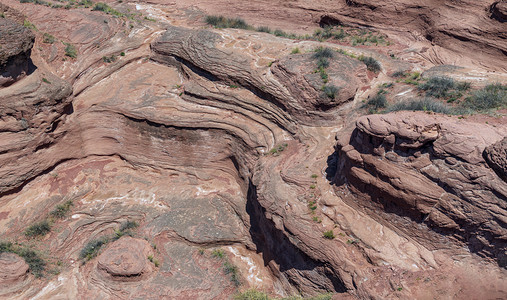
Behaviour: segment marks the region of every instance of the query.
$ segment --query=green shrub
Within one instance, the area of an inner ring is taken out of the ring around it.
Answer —
[[[334,53],[332,49],[325,47],[321,47],[323,46],[319,47],[314,50],[314,54],[312,56],[313,59],[329,58],[333,58],[334,57]]]
[[[44,83],[51,84],[51,82],[46,78],[42,78],[42,80]]]
[[[404,77],[408,74],[406,72],[399,70],[401,71],[397,71],[392,74],[391,77]]]
[[[80,258],[86,261],[88,261],[97,256],[98,253],[102,246],[103,246],[109,242],[109,240],[107,237],[103,237],[98,239],[92,240],[89,242],[87,244],[81,251],[80,254]]]
[[[466,108],[472,109],[478,111],[500,108],[507,108],[507,85],[497,84],[491,84],[481,89],[476,91],[470,96],[466,98],[462,105]]]
[[[74,45],[73,45],[69,43],[64,43],[66,46],[65,51],[65,55],[70,57],[73,58],[77,58],[77,51]]]
[[[377,94],[368,100],[367,104],[372,110],[377,111],[377,110],[385,108],[387,105],[387,101],[386,97],[384,93],[377,93]]]
[[[29,29],[33,30],[37,30],[36,26],[29,21],[25,19],[23,22],[23,26]]]
[[[452,108],[437,100],[430,98],[422,98],[424,99],[419,99],[401,102],[396,103],[392,105],[387,108],[387,112],[400,111],[430,111],[438,113],[448,114],[452,114],[456,112]]]
[[[38,278],[42,277],[45,269],[46,262],[42,259],[38,253],[28,248],[19,246],[18,245],[14,245],[10,242],[0,242],[0,253],[5,252],[10,253],[14,253],[18,255],[23,258],[28,265],[30,270],[34,275],[34,276]]]
[[[272,33],[276,36],[283,37],[288,37],[288,34],[282,30],[281,29],[277,29]]]
[[[296,54],[300,53],[300,49],[297,47],[293,49],[292,48],[291,54]]]
[[[317,64],[317,65],[319,69],[321,68],[325,68],[329,67],[329,60],[327,58],[323,57],[322,57],[318,59]]]
[[[241,285],[241,284],[238,272],[239,272],[238,267],[227,261],[223,264],[224,272],[226,275],[230,275],[231,282],[237,287],[237,286]]]
[[[342,39],[348,36],[347,35],[344,31],[345,30],[341,29],[340,30],[339,32],[334,34],[334,38],[341,40]]]
[[[98,3],[96,3],[92,9],[92,11],[100,11],[107,12],[108,9],[110,9],[109,5],[105,4],[107,3],[100,2]]]
[[[0,253],[7,252],[7,253],[12,252],[14,251],[12,242],[0,242]]]
[[[107,4],[105,3],[99,2],[97,3],[96,3],[92,9],[92,11],[100,11],[119,17],[124,16],[124,14],[114,9]]]
[[[220,259],[224,258],[225,254],[225,251],[222,249],[214,249],[211,253],[212,257],[216,258],[220,258]]]
[[[122,56],[125,56],[125,52],[122,52],[121,51],[120,56],[124,57]]]
[[[116,61],[117,59],[115,55],[111,55],[110,57],[104,56],[102,58],[103,62],[108,63],[112,63]]]
[[[256,29],[259,32],[272,33],[272,31],[269,27],[265,26],[261,26]]]
[[[372,57],[368,57],[360,56],[358,59],[364,63],[367,67],[368,70],[372,72],[377,73],[381,71],[381,66],[379,62],[375,59]]]
[[[43,276],[43,273],[45,269],[46,263],[39,255],[38,253],[30,249],[26,248],[21,248],[20,250],[15,253],[19,255],[19,256],[23,258],[28,265],[30,270],[34,275],[35,277],[39,278]]]
[[[125,231],[136,228],[138,227],[138,223],[135,221],[129,221],[129,220],[121,224],[120,229],[120,231]]]
[[[442,98],[447,97],[449,90],[454,89],[455,84],[453,79],[445,76],[439,77],[431,77],[426,83],[420,84],[418,88],[422,90],[426,91],[426,95],[431,97]]]
[[[80,6],[85,6],[83,7],[88,8],[92,6],[93,4],[94,3],[90,0],[81,0],[79,3]]]
[[[234,297],[235,300],[270,300],[270,299],[267,294],[263,293],[263,292],[252,289],[246,291],[245,292],[236,294]]]
[[[25,231],[25,235],[28,237],[42,236],[45,235],[50,232],[51,228],[49,223],[47,219],[42,221],[34,224],[28,227]]]
[[[56,41],[55,37],[50,34],[46,33],[44,33],[43,36],[43,43],[52,44]]]
[[[330,239],[331,240],[335,238],[335,236],[332,230],[327,230],[329,231],[325,231],[323,234],[323,237],[327,239]]]
[[[70,199],[63,204],[57,205],[55,209],[51,212],[50,211],[50,216],[54,218],[61,219],[65,217],[66,215],[70,210],[73,205],[73,203]]]
[[[471,87],[471,83],[469,82],[460,82],[455,84],[455,89],[461,91],[468,91]]]
[[[251,29],[252,27],[246,23],[243,19],[239,18],[227,18],[223,16],[207,16],[205,21],[208,25],[212,25],[216,28],[232,28],[247,29]]]
[[[326,85],[324,86],[323,86],[322,90],[327,97],[333,99],[335,99],[339,91],[339,88],[334,85]]]

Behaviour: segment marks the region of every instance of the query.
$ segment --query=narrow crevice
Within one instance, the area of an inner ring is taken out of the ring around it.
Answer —
[[[250,217],[250,235],[257,248],[257,252],[262,254],[265,266],[271,266],[270,262],[274,261],[280,271],[293,286],[298,290],[304,290],[306,285],[311,284],[314,288],[324,291],[342,293],[347,291],[344,283],[337,275],[332,272],[327,272],[324,270],[330,270],[329,266],[322,262],[313,259],[291,243],[289,239],[281,230],[277,229],[274,223],[265,216],[265,209],[258,203],[256,186],[250,182],[247,195],[247,203],[246,210]]]

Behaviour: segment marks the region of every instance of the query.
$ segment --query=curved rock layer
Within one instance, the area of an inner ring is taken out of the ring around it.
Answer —
[[[322,80],[316,72],[316,61],[309,52],[322,45],[319,41],[295,41],[263,33],[231,29],[194,29],[175,25],[201,24],[200,11],[174,9],[170,12],[146,4],[121,4],[114,7],[125,12],[139,8],[143,14],[137,21],[82,7],[66,10],[8,0],[7,4],[28,14],[39,30],[51,32],[58,41],[76,44],[77,58],[65,56],[63,43],[41,44],[43,32],[38,32],[31,56],[38,70],[0,91],[0,222],[1,236],[37,250],[48,263],[47,278],[20,285],[11,298],[131,298],[226,299],[243,290],[257,288],[275,296],[334,294],[336,298],[501,298],[505,296],[506,182],[502,179],[505,127],[496,118],[488,118],[488,124],[446,116],[410,112],[358,117],[361,97],[404,63],[376,54],[383,69],[377,76],[367,71],[363,62],[337,52],[328,64],[329,81],[340,90],[333,99],[322,94]],[[48,219],[51,231],[33,239],[23,235],[28,225]],[[27,267],[6,269],[4,278],[22,280]],[[373,54],[367,49],[345,48],[359,56]],[[347,2],[347,6],[363,10],[366,6]],[[337,44],[324,44],[335,50],[346,49]],[[304,53],[291,53],[296,46]]]
[[[502,151],[501,142],[507,134],[506,128],[465,122],[452,118],[425,114],[399,113],[395,114],[366,116],[356,120],[356,128],[351,135],[340,136],[337,151],[337,170],[335,180],[337,185],[347,184],[362,195],[364,207],[369,207],[373,211],[380,208],[389,213],[401,216],[408,216],[415,222],[412,227],[404,227],[408,234],[435,247],[441,247],[438,235],[421,235],[421,223],[439,233],[451,235],[466,243],[470,250],[483,256],[496,259],[501,266],[505,266],[505,219],[507,192],[507,185],[490,167],[483,157],[500,162],[496,153]]]
[[[383,31],[407,47],[396,56],[401,56],[413,61],[423,58],[435,64],[469,64],[477,68],[483,68],[505,72],[507,68],[505,57],[507,50],[506,38],[507,26],[504,21],[505,11],[505,1],[489,1],[453,0],[441,1],[427,0],[416,3],[406,0],[384,2],[364,0],[316,1],[241,1],[230,2],[226,0],[218,1],[174,1],[176,7],[184,9],[198,8],[212,14],[225,14],[231,17],[242,17],[258,26],[266,25],[275,28],[281,28],[290,32],[304,30],[313,25],[327,26],[334,25],[356,26]],[[150,2],[162,5],[168,3],[164,0],[158,0]]]

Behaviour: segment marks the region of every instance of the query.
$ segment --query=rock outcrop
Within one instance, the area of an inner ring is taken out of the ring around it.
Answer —
[[[0,45],[2,45],[0,48],[0,87],[4,87],[12,84],[22,77],[32,72],[33,72],[34,67],[31,61],[30,56],[35,37],[31,30],[7,18],[0,18]]]
[[[272,103],[292,117],[305,124],[324,124],[336,118],[336,110],[339,105],[353,99],[356,92],[368,81],[366,75],[366,66],[344,55],[336,54],[337,59],[330,59],[331,63],[328,73],[331,79],[330,84],[336,84],[339,91],[332,97],[326,96],[322,91],[324,84],[316,72],[317,66],[316,61],[308,54],[292,55],[279,61],[270,62],[260,66],[261,59],[243,53],[229,46],[230,41],[216,33],[204,30],[193,30],[175,27],[170,27],[152,46],[154,53],[152,58],[156,61],[170,65],[183,66],[212,81],[220,80],[232,86],[242,86],[264,100]],[[259,40],[256,46],[252,48],[254,54],[263,50],[262,44]],[[193,92],[184,90],[190,94]]]
[[[502,140],[494,144],[487,147],[484,151],[484,156],[487,162],[493,170],[495,170],[500,177],[507,181],[507,137]]]
[[[346,184],[359,195],[360,203],[372,211],[380,209],[386,212],[382,218],[389,218],[393,215],[410,217],[416,223],[401,229],[418,239],[423,239],[433,247],[443,247],[437,238],[422,234],[421,224],[427,225],[430,230],[453,237],[466,244],[470,251],[497,260],[500,265],[505,266],[505,228],[507,185],[487,164],[482,154],[486,149],[488,160],[501,164],[496,153],[502,151],[501,141],[507,134],[506,128],[497,128],[484,124],[468,123],[454,117],[450,117],[419,113],[402,112],[385,115],[372,115],[359,118],[351,135],[340,136],[337,149],[338,156],[335,183],[339,186]]]
[[[109,247],[98,257],[97,268],[113,280],[125,281],[126,280],[140,280],[142,276],[146,276],[150,274],[153,268],[149,262],[148,257],[153,258],[153,251],[150,244],[146,240],[135,239],[127,236],[121,238]]]
[[[380,299],[409,298],[505,298],[506,189],[505,175],[505,128],[500,117],[478,116],[488,121],[410,112],[363,116],[362,101],[382,88],[405,99],[418,94],[412,84],[387,76],[398,71],[425,70],[443,57],[429,55],[421,49],[430,46],[424,35],[446,26],[435,21],[435,1],[416,6],[401,0],[391,4],[341,0],[331,6],[327,2],[277,1],[173,1],[170,7],[164,0],[147,3],[109,2],[108,13],[77,3],[70,10],[12,0],[3,1],[28,16],[39,30],[30,55],[38,69],[0,90],[0,236],[34,252],[46,261],[46,278],[36,279],[18,257],[10,256],[7,264],[17,265],[5,278],[20,283],[1,295],[41,299],[59,298],[144,299],[165,297],[179,299],[227,299],[244,290],[256,287],[274,297],[309,296],[332,292],[336,298]],[[256,26],[276,15],[286,28],[310,33],[318,25],[338,24],[369,25],[398,35],[392,45],[351,47],[340,41],[296,40],[252,30],[203,28],[203,14],[224,13],[224,8]],[[457,30],[460,54],[486,42],[476,32],[499,32],[484,3],[461,9],[467,16],[482,6],[486,26],[472,26],[469,33]],[[469,72],[465,67],[436,67],[435,73],[457,69],[473,77],[472,89],[487,80],[502,78],[502,74]],[[500,70],[502,65],[493,66],[489,58],[496,57],[504,45],[497,36],[482,50],[486,54],[481,67]],[[329,47],[334,56],[321,74],[313,55],[318,47]],[[50,229],[34,239],[23,234],[28,226],[47,219]],[[376,58],[383,69],[377,73],[368,71],[360,56]],[[64,55],[67,44],[74,44],[78,57]],[[54,37],[54,44],[39,41],[46,31]],[[439,38],[428,52],[441,51]],[[333,86],[335,92],[327,94],[322,89]],[[441,16],[450,14],[447,5]],[[417,19],[417,10],[426,20]]]
[[[0,297],[8,297],[13,295],[28,284],[27,280],[29,267],[27,263],[22,258],[17,255],[13,253],[5,253],[0,253]]]

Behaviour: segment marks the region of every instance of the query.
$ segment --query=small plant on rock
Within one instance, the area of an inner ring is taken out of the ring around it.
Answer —
[[[332,49],[325,47],[319,47],[314,50],[314,55],[313,53],[312,58],[316,59],[325,58],[333,58],[334,56],[334,52]]]
[[[70,210],[73,205],[73,203],[70,199],[63,204],[57,205],[55,209],[54,210],[50,212],[50,216],[57,219],[63,219],[67,214]]]
[[[327,230],[329,231],[325,231],[323,234],[323,237],[327,239],[330,239],[331,240],[335,238],[335,236],[332,230]]]
[[[212,257],[221,259],[224,258],[225,254],[225,251],[222,249],[214,249],[211,253]]]
[[[381,70],[381,66],[379,62],[375,59],[372,57],[368,57],[360,56],[358,59],[364,63],[369,71],[376,73],[380,72]]]
[[[89,241],[87,244],[81,251],[80,254],[80,258],[86,261],[88,261],[92,259],[97,256],[98,253],[102,246],[103,246],[109,242],[109,238],[105,237]]]
[[[331,99],[335,99],[337,94],[338,94],[339,90],[339,88],[333,85],[326,85],[324,86],[323,86],[322,90],[327,97]]]
[[[42,221],[34,224],[28,227],[25,231],[25,235],[28,237],[42,236],[45,235],[51,231],[51,227],[48,221],[44,220]]]

